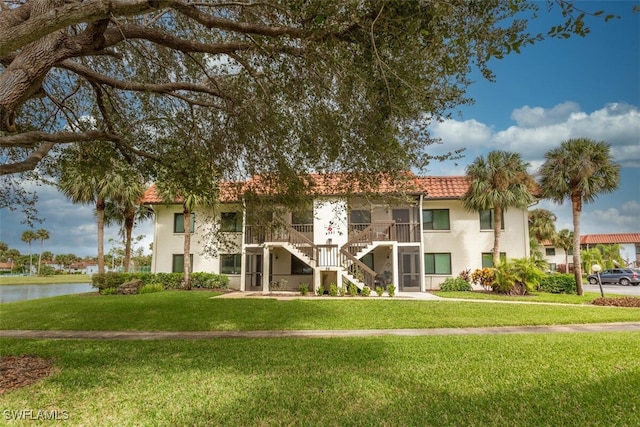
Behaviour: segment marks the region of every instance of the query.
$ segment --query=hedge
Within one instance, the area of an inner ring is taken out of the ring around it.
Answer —
[[[143,285],[152,284],[161,284],[166,289],[179,289],[183,288],[184,273],[130,273],[108,272],[103,274],[93,274],[92,279],[93,287],[97,288],[101,291],[108,288],[116,288],[122,284],[135,279],[142,279]],[[224,289],[228,288],[229,278],[225,275],[210,273],[198,272],[191,274],[192,284],[192,288],[213,289]]]

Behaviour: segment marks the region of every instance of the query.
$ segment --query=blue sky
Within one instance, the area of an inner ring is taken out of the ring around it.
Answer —
[[[434,163],[429,167],[428,175],[463,175],[465,166],[477,156],[494,149],[518,152],[532,165],[532,173],[542,164],[544,153],[569,138],[586,137],[610,142],[614,158],[622,167],[620,187],[615,193],[600,196],[594,203],[583,206],[581,234],[631,232],[640,232],[640,13],[632,14],[633,5],[640,5],[640,1],[580,1],[577,6],[590,10],[603,9],[622,18],[605,23],[600,20],[588,20],[592,32],[585,38],[573,37],[567,40],[547,40],[500,60],[492,60],[490,65],[496,76],[496,83],[488,82],[474,72],[476,82],[469,88],[468,95],[476,100],[475,105],[463,107],[449,120],[431,127],[433,135],[441,138],[444,144],[428,148],[432,153],[437,154],[463,147],[467,149],[464,158],[455,162]],[[73,205],[51,188],[39,187],[39,210],[45,222],[35,227],[48,229],[51,236],[43,248],[56,253],[74,253],[81,256],[96,254],[96,228],[92,207]],[[25,253],[29,253],[28,246],[19,239],[28,226],[20,224],[21,214],[0,208],[0,240]],[[570,205],[542,201],[536,206],[552,210],[557,216],[556,229],[572,228]],[[559,15],[547,16],[543,13],[531,32],[544,32],[559,21]],[[137,229],[135,235],[145,235],[144,246],[152,241],[152,225],[147,223]],[[108,229],[105,240],[117,237],[117,229]],[[542,9],[546,3],[540,2]]]

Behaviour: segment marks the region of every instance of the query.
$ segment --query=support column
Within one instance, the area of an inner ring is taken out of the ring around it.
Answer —
[[[262,284],[262,293],[269,293],[270,265],[270,255],[269,248],[266,244],[263,249]]]

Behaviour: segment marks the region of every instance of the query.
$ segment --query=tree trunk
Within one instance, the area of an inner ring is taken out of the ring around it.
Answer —
[[[105,199],[99,197],[96,203],[97,226],[98,228],[97,232],[98,256],[98,273],[102,275],[105,271],[104,246],[104,221],[105,203]]]
[[[191,267],[190,260],[190,243],[191,237],[190,226],[191,212],[185,208],[183,212],[184,222],[184,288],[190,291],[191,287],[191,282],[190,271]]]
[[[39,255],[38,264],[37,273],[38,277],[40,275],[40,271],[41,267],[42,258],[43,240],[45,239],[41,239],[41,250]]]
[[[500,262],[500,250],[499,246],[500,242],[501,232],[503,218],[502,217],[502,208],[497,206],[494,209],[494,235],[493,258],[493,264],[495,268]]]
[[[135,220],[135,210],[130,212],[126,212],[125,217],[124,223],[125,227],[125,244],[124,267],[124,271],[129,273],[130,267],[131,257],[132,247],[131,249],[132,241],[132,231],[134,226]]]
[[[571,197],[572,201],[572,209],[574,233],[573,240],[573,252],[574,274],[576,282],[577,295],[583,295],[582,280],[582,273],[580,251],[580,219],[582,204],[582,195],[579,193],[573,193]]]

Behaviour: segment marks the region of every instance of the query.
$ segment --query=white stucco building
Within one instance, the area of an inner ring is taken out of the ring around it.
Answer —
[[[411,189],[402,199],[385,197],[386,190],[381,188],[376,199],[360,195],[342,196],[326,181],[327,175],[311,176],[323,181],[314,197],[313,206],[298,212],[283,212],[272,218],[280,226],[252,225],[241,195],[230,198],[211,211],[197,210],[193,213],[191,253],[193,271],[220,273],[230,276],[230,286],[243,291],[296,290],[305,283],[311,292],[321,286],[327,290],[332,282],[340,286],[346,279],[360,287],[367,285],[373,289],[377,286],[395,285],[397,290],[421,292],[437,289],[447,277],[455,277],[462,271],[490,266],[494,237],[492,212],[469,212],[463,208],[461,200],[469,185],[467,177],[414,177]],[[154,208],[155,217],[152,272],[182,272],[184,231],[182,204],[164,204],[156,193],[155,187],[150,187],[143,201]],[[529,257],[527,209],[510,209],[505,211],[500,251],[507,258]],[[266,197],[262,208],[268,211],[268,201]]]

